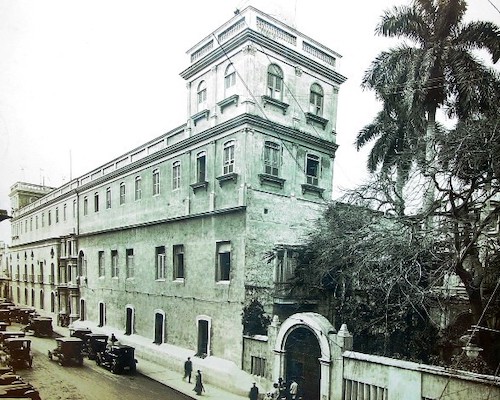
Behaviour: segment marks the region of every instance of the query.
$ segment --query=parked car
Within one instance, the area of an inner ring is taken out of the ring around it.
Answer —
[[[41,400],[39,393],[31,384],[25,383],[24,382],[18,384],[4,385],[0,386],[0,399],[20,399]]]
[[[36,314],[36,309],[31,307],[20,307],[16,306],[10,308],[10,320],[13,321],[17,322],[21,324],[28,324],[31,318],[35,316]]]
[[[0,386],[2,385],[18,383],[22,383],[22,378],[18,375],[12,372],[6,372],[8,373],[1,374],[0,377]]]
[[[117,374],[125,372],[135,373],[137,360],[134,357],[135,348],[130,346],[120,344],[108,345],[105,350],[97,353],[96,364],[101,366],[111,371],[112,373]]]
[[[10,338],[20,338],[25,337],[25,332],[23,331],[0,331],[0,349],[3,349],[5,344],[5,340],[9,339]]]
[[[108,337],[108,335],[104,334],[94,333],[86,334],[84,339],[85,343],[85,347],[84,351],[90,360],[95,360],[97,356],[97,353],[104,351],[106,348]]]
[[[83,357],[82,350],[84,342],[80,339],[75,337],[60,337],[56,339],[57,347],[53,350],[48,352],[48,356],[50,360],[56,358],[61,366],[72,364],[79,365],[79,366],[83,365]]]
[[[0,321],[0,331],[5,331],[7,330],[7,326],[10,325],[6,322]]]
[[[1,358],[4,364],[9,366],[13,368],[17,367],[21,367],[25,366],[31,368],[33,360],[33,355],[31,351],[31,340],[24,337],[15,337],[11,338],[4,339],[3,348],[4,353]]]
[[[53,333],[52,322],[52,318],[48,317],[35,317],[22,329],[26,332],[29,331],[33,331],[34,336],[38,337],[43,336],[48,337],[52,337]]]

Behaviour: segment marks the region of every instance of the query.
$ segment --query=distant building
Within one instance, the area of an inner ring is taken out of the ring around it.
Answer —
[[[54,190],[18,182],[12,188],[12,245],[9,250],[7,270],[12,278],[10,292],[14,301],[41,309],[65,323],[80,320],[145,338],[159,345],[164,343],[190,351],[201,360],[205,358],[220,359],[269,380],[273,379],[273,361],[250,353],[245,361],[241,317],[243,306],[258,298],[268,314],[283,320],[301,308],[299,303],[284,296],[280,285],[286,282],[293,266],[294,250],[302,241],[304,233],[315,223],[332,194],[338,91],[345,78],[335,70],[339,54],[255,8],[247,7],[187,51],[192,62],[181,74],[187,85],[187,122]],[[268,263],[263,256],[277,247],[274,263]]]

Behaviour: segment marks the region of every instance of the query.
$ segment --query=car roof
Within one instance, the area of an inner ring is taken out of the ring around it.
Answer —
[[[80,338],[72,337],[59,337],[55,339],[57,340],[55,341],[68,342],[78,342],[83,343],[83,342]]]
[[[7,343],[26,341],[31,342],[31,340],[25,337],[15,337],[11,338],[6,338],[5,341]]]

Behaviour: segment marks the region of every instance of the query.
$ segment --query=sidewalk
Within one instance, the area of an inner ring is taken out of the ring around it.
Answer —
[[[182,378],[182,372],[171,370],[163,366],[141,358],[136,352],[135,356],[138,361],[137,366],[137,372],[151,379],[159,382],[169,387],[194,399],[206,398],[206,399],[229,400],[241,400],[248,399],[248,397],[241,396],[224,390],[207,382],[203,382],[205,389],[201,396],[197,396],[193,390],[196,371],[193,371],[191,383],[186,382]],[[70,336],[69,327],[53,326],[53,329],[56,334],[63,336]]]

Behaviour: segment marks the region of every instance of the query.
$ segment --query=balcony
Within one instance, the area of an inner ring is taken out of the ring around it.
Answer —
[[[274,291],[273,295],[275,304],[285,305],[300,304],[317,304],[319,297],[314,293],[309,290],[302,289],[297,287],[291,283],[279,282],[274,283]]]
[[[44,276],[42,275],[38,275],[37,277],[37,281],[38,283],[43,284],[44,282],[43,283],[44,279]]]

